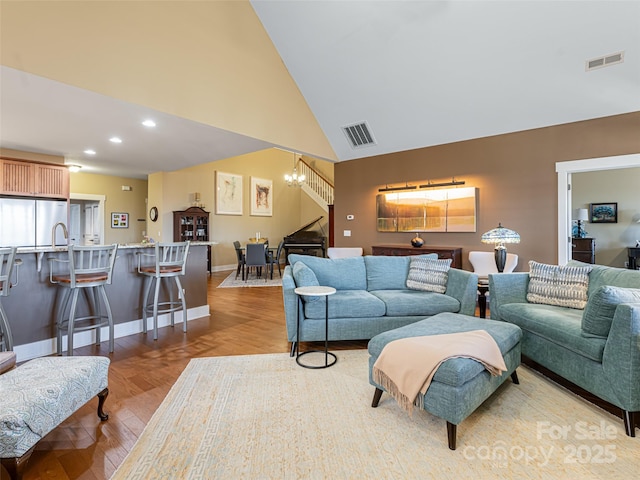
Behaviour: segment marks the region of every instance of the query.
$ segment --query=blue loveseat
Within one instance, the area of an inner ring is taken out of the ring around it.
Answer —
[[[295,348],[298,299],[294,291],[296,287],[309,285],[300,274],[294,277],[294,269],[297,262],[301,262],[312,271],[317,284],[336,288],[337,292],[329,297],[328,305],[329,327],[328,340],[352,340],[369,339],[382,332],[403,326],[443,312],[449,312],[474,315],[477,296],[477,274],[453,268],[448,270],[445,293],[440,293],[408,289],[406,283],[412,257],[371,256],[331,259],[292,254],[288,258],[290,263],[284,270],[282,284],[287,333],[293,352]],[[320,341],[325,339],[325,299],[320,297],[303,299],[300,315],[300,341]],[[437,254],[420,256],[437,259]]]
[[[516,324],[523,330],[522,355],[530,359],[589,392],[622,409],[627,436],[635,436],[635,426],[640,418],[640,272],[598,265],[594,265],[588,275],[587,300],[584,309],[536,303],[530,303],[527,299],[530,281],[530,273],[493,274],[489,276],[489,289],[491,293],[491,318]],[[581,267],[587,265],[579,262],[570,262],[569,266]]]

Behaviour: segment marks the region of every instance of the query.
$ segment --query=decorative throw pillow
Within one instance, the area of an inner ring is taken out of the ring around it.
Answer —
[[[531,303],[544,304],[579,309],[584,309],[587,302],[587,292],[589,281],[589,275],[593,266],[562,266],[542,264],[534,261],[530,261],[530,278],[527,295],[527,301]]]
[[[411,256],[409,271],[406,283],[408,289],[434,292],[441,293],[445,293],[447,284],[449,267],[450,269],[451,259],[436,259],[426,258],[422,256]]]
[[[293,265],[292,272],[295,282],[297,287],[314,286],[319,286],[319,283],[315,274],[312,269],[302,262],[298,261]],[[303,296],[303,300],[306,302],[314,302],[323,300],[321,296]]]
[[[615,312],[618,305],[624,303],[640,303],[640,289],[624,288],[604,285],[598,288],[590,296],[583,314],[582,321],[582,335],[586,337],[608,337]]]

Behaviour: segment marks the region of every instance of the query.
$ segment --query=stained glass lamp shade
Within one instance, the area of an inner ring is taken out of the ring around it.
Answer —
[[[507,250],[504,244],[509,243],[520,243],[520,236],[516,231],[503,227],[499,222],[499,226],[483,234],[481,238],[481,242],[487,244],[495,244],[495,258],[498,271],[502,273],[506,262],[506,258]]]

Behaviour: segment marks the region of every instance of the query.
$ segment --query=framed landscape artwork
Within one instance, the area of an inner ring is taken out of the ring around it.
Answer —
[[[409,192],[397,192],[377,195],[376,199],[377,207],[377,231],[382,232],[476,232],[476,217],[477,189],[472,187],[431,190],[421,190]]]
[[[216,214],[233,215],[243,215],[242,190],[243,179],[242,175],[225,173],[217,171],[216,174]]]
[[[612,202],[608,203],[590,203],[590,223],[617,223],[617,202]]]
[[[250,195],[251,209],[251,215],[256,216],[272,216],[273,200],[272,181],[267,179],[263,179],[255,177],[251,177],[251,191]]]

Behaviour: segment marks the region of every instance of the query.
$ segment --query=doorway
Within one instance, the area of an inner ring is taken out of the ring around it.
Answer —
[[[556,170],[558,178],[558,265],[565,265],[571,258],[572,201],[571,188],[571,178],[573,173],[587,172],[603,170],[630,168],[640,167],[640,153],[638,154],[633,154],[573,161],[559,162],[556,163]]]
[[[71,193],[70,198],[69,237],[69,243],[76,245],[99,245],[104,244],[104,213],[105,195],[79,194]]]

